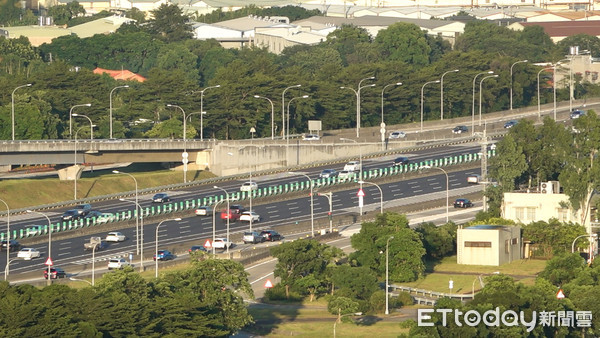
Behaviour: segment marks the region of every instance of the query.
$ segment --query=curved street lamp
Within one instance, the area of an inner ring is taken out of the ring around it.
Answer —
[[[30,210],[26,210],[27,213],[35,213],[41,215],[47,219],[48,225],[48,259],[51,259],[51,247],[52,235],[51,237],[52,231],[52,225],[49,217],[44,213],[38,211]],[[47,284],[48,286],[52,284],[51,275],[51,266],[49,263],[47,266]]]
[[[207,112],[204,112],[203,107],[203,101],[204,91],[205,91],[212,88],[217,88],[222,87],[219,85],[214,85],[216,86],[211,86],[207,87],[200,91],[201,95],[200,117],[200,137],[202,142],[203,140],[203,115]]]
[[[357,119],[356,126],[356,137],[359,138],[360,127],[361,123],[360,102],[360,93],[361,89],[368,87],[375,87],[376,85],[377,84],[373,84],[362,86],[361,87],[362,82],[368,80],[373,80],[376,78],[373,76],[365,78],[364,78],[360,80],[358,86],[358,90],[356,90],[350,87],[347,87],[343,86],[339,88],[344,89],[349,89],[353,91],[355,93],[357,101],[356,108],[357,108],[356,119]]]
[[[428,165],[424,165],[419,168],[420,169],[436,169],[440,170],[445,174],[446,178],[446,223],[450,222],[449,221],[449,177],[447,171],[440,167],[433,167]]]
[[[479,95],[479,126],[483,125],[482,124],[482,84],[484,81],[485,80],[489,78],[496,78],[499,76],[497,75],[488,75],[490,76],[483,77],[480,82]]]
[[[19,86],[14,89],[11,94],[11,110],[12,130],[12,139],[14,142],[15,138],[15,121],[14,102],[14,95],[15,91],[21,88],[32,86],[31,82],[30,84],[27,84]]]
[[[289,175],[301,175],[305,177],[309,180],[310,186],[310,193],[311,213],[311,238],[314,238],[314,198],[313,187],[314,185],[312,180],[309,175],[299,172],[288,172]]]
[[[290,112],[290,105],[293,100],[303,98],[307,98],[310,96],[308,95],[304,95],[302,96],[293,98],[288,101],[287,110],[287,122],[286,120],[287,128],[287,135],[286,139],[289,139],[289,130]]]
[[[271,105],[271,138],[273,141],[274,137],[274,105],[271,99],[268,98],[263,96],[258,95],[254,95],[254,98],[260,98],[265,99],[269,101]]]
[[[538,120],[542,119],[541,118],[541,114],[540,97],[540,75],[542,71],[550,70],[554,68],[552,67],[548,67],[546,68],[542,68],[537,74],[537,97],[538,115]]]
[[[144,272],[143,260],[144,250],[143,252],[144,246],[144,231],[143,233],[144,222],[143,215],[140,214],[140,230],[138,240],[139,238],[140,243],[139,247],[140,247],[139,251],[140,257],[140,272]],[[134,203],[141,211],[141,206],[138,202],[129,200],[122,198],[118,200],[125,202]]]
[[[83,104],[75,105],[70,108],[69,115],[69,134],[72,138],[72,120],[73,112],[74,108],[79,107],[90,107],[91,105],[91,103],[86,103],[88,104]]]
[[[389,295],[388,297],[389,289],[389,241],[395,237],[391,236],[387,239],[386,244],[386,281],[385,283],[386,289],[385,293],[386,297],[386,301],[385,314],[389,316]]]
[[[109,138],[112,139],[113,137],[113,128],[112,101],[112,95],[115,90],[121,88],[129,88],[129,85],[122,85],[124,86],[119,86],[115,87],[110,91],[109,96]]]
[[[510,109],[512,112],[513,108],[513,68],[516,64],[521,63],[526,63],[529,61],[527,60],[520,60],[522,61],[518,61],[512,64],[510,68]]]
[[[439,83],[442,81],[438,80],[434,80],[436,81],[431,81],[427,82],[422,86],[421,91],[421,111],[420,128],[421,134],[423,131],[423,121],[424,109],[423,105],[424,99],[424,89],[426,85],[435,83]]]
[[[479,73],[474,76],[473,81],[473,87],[472,106],[472,121],[471,130],[472,134],[474,133],[475,123],[475,82],[477,78],[479,75],[488,74],[492,74],[495,72],[490,70],[491,71],[483,72]]]
[[[284,89],[282,93],[282,138],[285,138],[286,134],[285,133],[286,129],[285,112],[285,94],[288,89],[301,87],[301,84],[297,84],[297,85],[290,86]]]
[[[156,228],[155,241],[155,278],[158,278],[158,251],[159,233],[158,235],[159,228],[164,222],[169,221],[181,221],[181,218],[170,218],[172,219],[167,219],[162,221],[158,224]]]
[[[73,113],[72,116],[75,117],[82,117],[87,118],[90,123],[90,127],[91,133],[90,140],[93,140],[93,129],[95,125],[92,122],[91,118],[88,117],[88,116],[81,114]]]
[[[448,71],[442,74],[440,81],[440,89],[441,87],[440,95],[440,99],[441,107],[440,111],[441,115],[441,120],[443,120],[444,116],[444,109],[443,90],[443,79],[446,74],[454,72],[459,72],[458,68],[454,70]]]
[[[226,225],[227,223],[226,232],[226,238],[227,242],[225,245],[227,254],[228,252],[229,254],[229,237],[231,212],[230,205],[230,198],[229,194],[226,189],[219,187],[215,185],[213,188],[216,189],[223,191],[226,195],[227,207],[227,211],[228,215]],[[213,245],[214,243],[214,237],[213,239]],[[214,244],[213,246],[213,251],[214,249]]]
[[[188,156],[186,143],[187,123],[187,119],[186,114],[183,108],[177,105],[169,104],[165,105],[168,107],[174,107],[180,109],[183,115],[183,140],[184,144],[182,156],[183,169],[184,177],[184,183],[187,183],[187,172]]]
[[[0,199],[0,203],[1,202],[5,205],[7,212],[7,238],[6,236],[7,245],[6,249],[7,255],[7,264],[5,270],[5,281],[7,280],[9,272],[10,256],[10,210],[8,205],[4,200]]]
[[[138,183],[135,177],[131,174],[130,173],[122,172],[118,170],[113,170],[112,172],[116,174],[121,174],[126,175],[130,177],[134,180],[135,186],[135,196],[136,214],[135,212],[136,218],[136,254],[140,254],[140,246],[139,225],[139,221],[141,213],[141,208],[138,202]]]

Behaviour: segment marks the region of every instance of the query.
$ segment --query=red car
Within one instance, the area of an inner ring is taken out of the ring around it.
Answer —
[[[50,269],[50,279],[66,278],[66,272],[60,268],[56,268],[52,267]],[[47,279],[48,279],[48,269],[44,269],[44,278]]]
[[[229,210],[226,209],[221,212],[220,216],[222,221],[226,222],[229,218],[230,222],[234,222],[240,219],[241,214],[246,210],[243,206],[239,205],[233,205],[231,206],[230,206]]]

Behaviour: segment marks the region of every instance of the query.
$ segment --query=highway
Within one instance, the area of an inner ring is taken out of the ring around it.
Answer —
[[[310,219],[310,198],[306,196],[260,205],[260,199],[254,199],[253,210],[260,214],[264,221],[253,224],[255,229],[272,228],[276,230],[280,226]],[[381,184],[386,208],[403,201],[409,202],[418,196],[436,192],[445,196],[445,175],[435,169],[432,176],[417,177],[407,180],[394,180]],[[171,221],[164,222],[159,231],[159,247],[163,248],[180,243],[204,244],[205,240],[212,237],[212,217],[187,217],[179,222]],[[83,251],[83,243],[96,234],[104,238],[108,230],[102,230],[95,234],[88,234],[67,239],[52,239],[52,256],[55,266],[81,266],[91,263],[91,252]],[[121,243],[111,243],[107,249],[96,252],[97,267],[102,267],[109,257],[127,257],[136,250],[135,227],[119,228],[129,239]],[[31,261],[14,260],[10,266],[10,279],[19,280],[19,275],[32,271],[43,271],[49,245],[42,235],[40,242],[31,246],[42,252],[42,257]],[[470,152],[480,149],[480,145],[467,144],[458,146],[435,148],[402,155],[409,157],[414,162]],[[333,194],[333,209],[335,215],[345,214],[357,214],[357,185]],[[219,190],[200,186],[186,190],[171,191],[174,201],[222,194]],[[292,176],[286,173],[252,178],[261,186],[302,180],[304,176]],[[470,189],[466,182],[466,175],[480,171],[474,169],[449,173],[450,190]],[[147,259],[154,251],[156,223],[144,225],[144,251]],[[132,208],[133,204],[115,200],[94,204],[94,208],[106,212],[114,212]],[[36,224],[45,224],[38,218],[32,218],[31,213],[11,217],[11,229],[20,227],[24,228]],[[374,186],[365,186],[365,204],[372,209],[379,206],[380,197],[379,190]],[[366,169],[388,167],[395,156],[388,156],[381,158],[365,160],[362,166]],[[323,197],[315,197],[314,202],[315,218],[325,218],[329,209],[328,200]],[[230,234],[247,230],[249,225],[238,222],[230,224]],[[230,192],[239,190],[240,182],[224,182],[220,186]],[[225,224],[217,220],[217,237],[225,237]],[[316,178],[323,167],[304,171],[312,178]],[[150,206],[150,196],[140,196],[141,206]],[[47,213],[54,219],[62,214],[62,209]],[[6,252],[1,252],[0,262],[6,262]],[[341,171],[344,164],[331,166]],[[144,265],[153,265],[151,258]],[[244,248],[243,244],[238,243],[237,248]],[[244,206],[248,207],[248,201],[243,201]],[[5,265],[0,264],[2,273]],[[11,257],[17,256],[12,252]],[[138,266],[139,262],[133,262]]]

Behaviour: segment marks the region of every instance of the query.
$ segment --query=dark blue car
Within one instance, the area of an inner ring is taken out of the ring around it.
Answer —
[[[154,255],[153,259],[156,260],[171,260],[175,258],[175,257],[170,251],[166,250],[158,250],[158,253]]]

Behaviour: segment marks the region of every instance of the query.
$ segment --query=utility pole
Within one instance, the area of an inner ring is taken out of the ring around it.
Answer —
[[[487,147],[488,143],[486,130],[487,128],[487,122],[484,126],[483,135],[481,141],[481,180],[484,184],[483,193],[484,194],[483,199],[483,211],[486,212],[487,210],[487,197],[485,196],[487,183]]]

